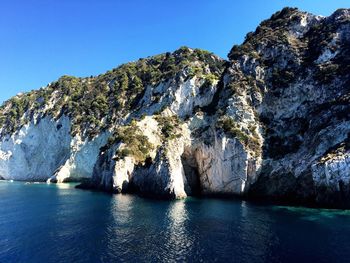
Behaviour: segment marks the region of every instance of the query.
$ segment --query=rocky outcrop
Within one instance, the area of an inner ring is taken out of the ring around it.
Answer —
[[[53,174],[57,168],[61,166],[70,155],[70,123],[68,117],[63,117],[57,121],[48,118],[44,118],[36,122],[31,122],[25,125],[18,131],[14,134],[4,136],[0,142],[0,173],[3,178],[9,180],[31,180],[38,181],[47,179],[49,174]]]
[[[70,152],[69,159],[66,160],[64,164],[57,169],[52,177],[48,179],[48,182],[55,181],[59,182],[80,180],[80,178],[90,178],[92,174],[94,167],[100,152],[100,148],[105,145],[110,134],[109,132],[103,132],[91,140],[87,139],[83,140],[80,136],[75,136],[72,140],[70,144]]]
[[[285,8],[260,24],[256,31],[248,34],[243,44],[232,47],[227,62],[206,51],[187,48],[126,64],[99,76],[81,79],[66,76],[40,90],[18,95],[4,104],[0,111],[0,176],[6,179],[23,180],[46,180],[58,182],[88,178],[81,186],[117,193],[134,192],[146,196],[175,199],[193,195],[237,195],[249,198],[269,199],[275,201],[333,207],[350,207],[349,139],[350,129],[350,11],[342,8],[329,17],[320,17],[291,8]]]
[[[35,120],[25,125],[18,131],[15,134],[4,136],[0,142],[0,173],[5,180],[33,181],[63,182],[68,181],[78,181],[82,178],[91,177],[94,164],[98,156],[100,147],[106,143],[108,135],[103,133],[92,140],[81,141],[80,135],[74,137],[70,135],[70,121],[67,116],[63,116],[57,120],[46,117]]]
[[[122,191],[122,185],[133,166],[144,161],[130,156],[124,156],[119,160],[114,160],[115,152],[122,143],[108,144],[118,127],[127,126],[133,121],[149,115],[156,115],[168,108],[168,115],[179,115],[183,118],[190,116],[193,108],[208,104],[214,95],[222,67],[223,61],[212,54],[198,49],[194,50],[183,47],[173,53],[163,54],[123,65],[118,68],[96,77],[82,78],[82,79],[66,76],[40,90],[18,95],[3,104],[0,110],[0,173],[3,178],[11,180],[62,182],[91,178],[93,174],[110,174],[110,176],[102,175],[101,189],[115,189]],[[152,124],[142,128],[153,147],[159,147],[161,143],[152,139],[152,125],[157,122],[151,118],[145,118]],[[111,159],[111,166],[105,166],[94,172],[94,166],[98,167],[106,159]],[[113,174],[113,170],[118,170],[118,176]],[[124,174],[124,180],[120,174],[122,170]],[[139,124],[145,125],[145,120]],[[99,151],[103,147],[105,151]]]
[[[256,160],[251,158],[240,141],[224,136],[223,137],[214,139],[213,145],[207,145],[203,143],[195,148],[193,153],[195,158],[197,173],[200,175],[199,178],[201,189],[203,194],[233,194],[240,195],[244,194],[247,189],[247,186],[254,180],[258,166],[255,164]]]
[[[249,35],[244,45],[250,50],[239,58],[240,50],[235,47],[231,52],[231,58],[238,58],[232,62],[232,76],[237,79],[237,70],[243,72],[243,77],[250,77],[250,85],[246,87],[251,90],[253,97],[262,99],[254,99],[253,103],[260,120],[260,124],[263,129],[262,135],[264,139],[263,149],[263,163],[257,180],[250,188],[248,195],[305,204],[306,203],[342,207],[345,200],[336,196],[347,196],[347,182],[339,178],[327,183],[315,174],[315,168],[328,151],[332,148],[346,140],[349,132],[349,110],[347,104],[349,92],[349,73],[340,69],[349,58],[350,53],[346,47],[349,43],[349,38],[345,36],[349,28],[349,18],[347,10],[340,10],[327,18],[313,16],[294,9],[285,9],[273,16],[270,20],[263,22],[256,32]],[[338,183],[344,185],[343,190],[339,189]],[[273,36],[265,38],[272,33],[270,29],[274,29]],[[299,28],[298,33],[295,33],[295,28]],[[332,48],[332,55],[327,55]]]
[[[187,184],[184,171],[181,160],[181,153],[183,150],[183,142],[175,140],[166,147],[159,149],[157,155],[152,163],[147,163],[135,172],[130,181],[132,191],[135,191],[142,194],[142,195],[160,198],[181,198],[186,197],[185,186]]]

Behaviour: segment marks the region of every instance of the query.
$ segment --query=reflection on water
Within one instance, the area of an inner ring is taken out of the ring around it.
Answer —
[[[131,212],[133,205],[133,198],[129,198],[131,197],[127,195],[120,195],[116,196],[113,196],[111,204],[111,213],[113,217],[115,225],[122,225],[126,224],[131,221],[130,220]]]
[[[56,187],[59,189],[63,189],[61,190],[68,189],[72,189],[72,187],[73,187],[77,184],[65,183],[56,183],[55,186]]]
[[[193,244],[193,239],[190,235],[190,231],[188,231],[186,225],[188,218],[186,207],[186,204],[184,200],[178,200],[170,203],[169,208],[167,214],[168,222],[166,235],[165,246],[166,253],[165,254],[165,261],[177,261],[177,262],[186,260],[186,255],[190,253],[190,250]]]
[[[101,193],[77,190],[71,184],[49,185],[28,185],[15,183],[0,183],[0,262],[220,262],[347,262],[350,257],[348,246],[350,242],[350,212],[338,210],[322,210],[300,208],[256,205],[244,201],[189,198],[185,200],[169,202],[144,199],[129,195],[109,195]]]

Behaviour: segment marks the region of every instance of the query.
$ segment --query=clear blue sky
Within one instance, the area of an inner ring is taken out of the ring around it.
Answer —
[[[225,58],[232,45],[241,43],[246,33],[253,31],[260,22],[285,6],[298,7],[302,10],[327,16],[339,8],[350,7],[350,0],[200,0],[178,0],[174,1],[158,0],[0,0],[0,103],[21,91],[26,91],[44,86],[65,74],[79,76],[97,75],[126,62],[151,55],[174,50],[183,45],[207,49]]]

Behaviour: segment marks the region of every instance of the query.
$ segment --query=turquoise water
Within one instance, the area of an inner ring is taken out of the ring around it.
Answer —
[[[198,199],[192,198],[174,202],[149,200],[129,195],[109,195],[102,193],[78,190],[69,184],[55,185],[0,182],[0,262],[176,262],[319,262],[350,262],[350,212],[337,210],[322,210],[260,205],[238,200]]]

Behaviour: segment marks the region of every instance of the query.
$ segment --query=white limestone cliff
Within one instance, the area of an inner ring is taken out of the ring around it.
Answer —
[[[62,182],[66,180],[78,180],[82,178],[88,178],[92,176],[93,167],[99,153],[99,148],[105,144],[107,140],[108,134],[102,134],[91,141],[89,140],[81,141],[78,136],[72,137],[70,133],[70,119],[64,116],[56,121],[49,117],[45,117],[29,123],[25,125],[18,131],[10,136],[5,136],[0,142],[0,173],[3,178],[9,180],[32,181],[53,181]]]
[[[350,207],[349,143],[350,139],[349,45],[350,37],[349,9],[342,9],[327,17],[319,17],[291,8],[285,8],[262,23],[255,32],[249,33],[243,44],[232,48],[227,62],[203,50],[186,48],[126,64],[96,77],[80,78],[65,76],[41,90],[20,94],[4,104],[0,109],[0,178],[12,180],[62,182],[86,179],[81,187],[92,188],[116,193],[136,192],[142,195],[163,198],[181,198],[191,195],[236,195],[285,201],[289,203],[309,203],[334,207]]]

